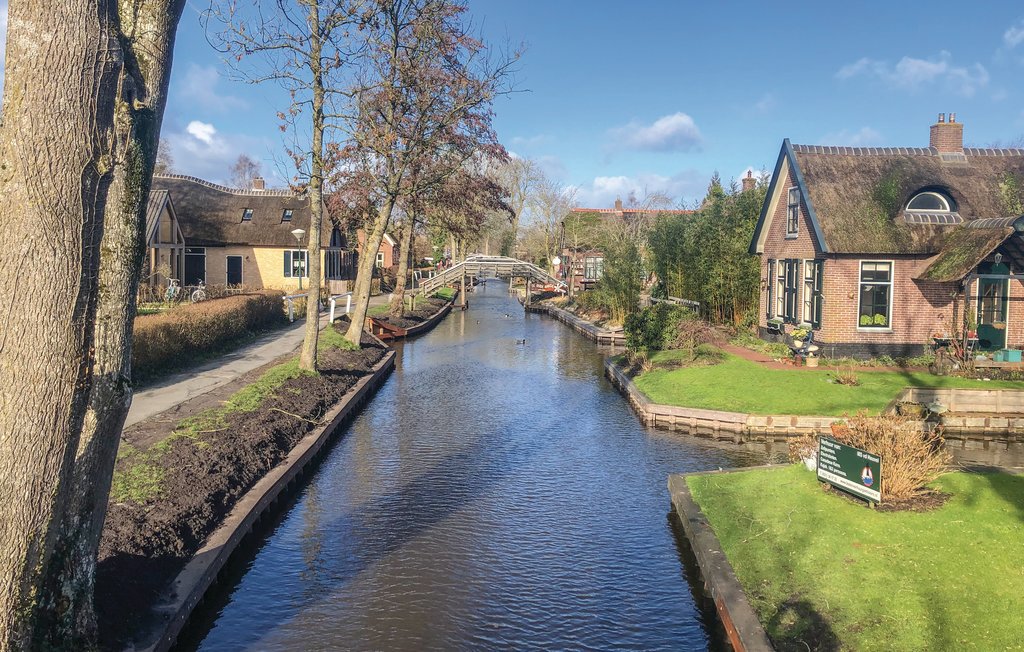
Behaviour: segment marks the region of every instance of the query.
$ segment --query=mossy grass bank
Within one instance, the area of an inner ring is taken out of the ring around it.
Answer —
[[[996,472],[984,473],[955,472],[942,475],[931,487],[949,496],[943,505],[926,511],[874,511],[833,491],[824,491],[811,473],[796,465],[782,468],[687,477],[688,488],[707,517],[749,599],[777,649],[894,650],[1019,649],[1024,597],[1024,577],[1019,556],[1024,535],[1024,476]]]
[[[871,414],[879,414],[905,387],[993,389],[1024,389],[1024,383],[1012,381],[983,381],[950,376],[937,376],[924,371],[867,371],[856,374],[860,384],[853,385],[837,383],[836,369],[776,369],[725,352],[720,363],[679,366],[679,354],[671,350],[657,352],[650,357],[651,369],[634,378],[635,385],[654,403],[677,406],[756,414],[775,414],[841,416],[864,410]]]

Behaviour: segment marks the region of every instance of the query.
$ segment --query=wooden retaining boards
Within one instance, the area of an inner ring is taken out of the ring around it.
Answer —
[[[528,312],[544,312],[568,325],[585,336],[602,344],[606,344],[614,346],[624,346],[626,341],[625,333],[600,328],[591,323],[576,316],[569,312],[548,304],[525,306]]]
[[[712,598],[731,645],[736,652],[765,652],[775,650],[749,602],[708,520],[694,500],[686,482],[686,475],[674,474],[668,477],[668,487],[673,506],[680,518],[686,535],[691,545],[706,587]]]
[[[782,440],[808,433],[828,431],[832,423],[844,419],[830,416],[777,415],[759,415],[665,405],[653,403],[635,384],[622,367],[608,357],[605,361],[606,376],[624,393],[645,424],[673,428],[684,428],[694,435],[739,441],[756,437]]]
[[[431,329],[451,311],[455,299],[452,299],[440,310],[428,319],[421,323],[406,329],[406,337],[410,337],[421,334]]]
[[[252,529],[262,515],[297,478],[352,413],[370,397],[394,368],[396,355],[395,351],[389,351],[374,367],[372,373],[361,378],[325,416],[326,424],[315,429],[305,436],[291,451],[284,462],[270,471],[239,499],[223,522],[206,540],[202,547],[172,582],[164,600],[153,608],[152,613],[157,623],[138,649],[156,652],[163,652],[171,648],[195,607],[215,581],[219,573],[243,539]]]

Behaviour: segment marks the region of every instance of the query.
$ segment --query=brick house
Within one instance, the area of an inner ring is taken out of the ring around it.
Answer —
[[[310,222],[310,207],[307,197],[284,190],[266,189],[262,178],[255,178],[252,189],[233,189],[193,177],[178,175],[154,175],[151,198],[168,197],[184,240],[184,247],[179,278],[183,286],[193,285],[201,280],[210,285],[244,286],[250,289],[273,289],[296,292],[302,279],[307,279],[306,248]],[[354,275],[355,256],[349,249],[345,235],[326,218],[322,230],[322,268],[325,281],[331,293],[344,292]],[[303,231],[299,240],[292,232]]]
[[[663,209],[652,209],[624,206],[622,200],[617,198],[613,209],[589,208],[573,208],[570,213],[561,223],[559,248],[561,261],[556,272],[557,276],[565,280],[571,292],[592,288],[603,275],[604,253],[599,246],[603,238],[607,237],[612,221],[620,221],[626,224],[646,220],[651,221],[663,214],[675,215],[693,213],[689,210]]]
[[[865,148],[794,145],[784,140],[749,251],[761,257],[760,332],[765,339],[776,338],[800,324],[810,324],[825,356],[919,355],[931,344],[934,334],[961,334],[966,315],[976,317],[980,350],[1024,346],[1024,208],[1024,150],[963,147],[963,125],[942,114],[931,128],[928,148],[898,147]]]

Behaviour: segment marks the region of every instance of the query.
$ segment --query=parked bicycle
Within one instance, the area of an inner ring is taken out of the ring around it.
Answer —
[[[169,303],[176,301],[180,295],[181,289],[180,284],[178,279],[172,279],[174,278],[168,280],[168,285],[164,294],[164,302]]]
[[[208,298],[206,290],[206,286],[203,280],[200,279],[194,290],[190,296],[190,301],[193,303],[204,301]]]

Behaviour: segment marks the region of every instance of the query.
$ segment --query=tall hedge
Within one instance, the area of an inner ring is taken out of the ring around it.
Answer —
[[[210,300],[194,304],[185,304],[163,313],[138,316],[135,321],[132,355],[133,376],[137,379],[147,379],[184,366],[197,358],[220,351],[241,340],[283,325],[288,322],[283,307],[283,292],[262,292]]]

